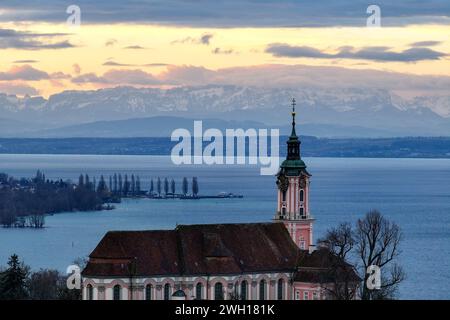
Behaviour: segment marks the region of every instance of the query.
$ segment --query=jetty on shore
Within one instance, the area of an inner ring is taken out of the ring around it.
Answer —
[[[159,194],[150,194],[149,193],[148,198],[153,199],[174,199],[189,200],[210,199],[228,199],[243,198],[243,195],[236,194],[229,192],[222,192],[216,195],[194,195],[174,194],[170,194],[172,193],[157,195]]]

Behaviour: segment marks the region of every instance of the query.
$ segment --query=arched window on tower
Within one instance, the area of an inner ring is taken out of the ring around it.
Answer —
[[[303,217],[304,215],[304,208],[302,207],[300,207],[300,216]]]
[[[304,189],[300,190],[300,194],[299,199],[300,197],[300,202],[303,202],[304,200],[304,190],[302,190]]]

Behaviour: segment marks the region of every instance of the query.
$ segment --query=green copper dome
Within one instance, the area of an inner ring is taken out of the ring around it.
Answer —
[[[280,167],[280,169],[279,174],[283,174],[287,176],[298,176],[302,174],[306,174],[304,175],[310,176],[306,169],[306,165],[303,160],[299,159],[293,160],[288,159],[283,161]]]
[[[281,165],[281,168],[306,168],[306,165],[303,160],[299,159],[295,160],[284,160]]]

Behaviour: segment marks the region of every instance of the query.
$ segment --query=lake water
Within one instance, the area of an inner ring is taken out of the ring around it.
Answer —
[[[113,211],[57,214],[46,218],[46,228],[41,230],[15,229],[0,229],[0,265],[5,265],[8,257],[15,252],[33,269],[46,268],[56,268],[62,271],[78,257],[88,256],[107,230],[171,229],[180,224],[247,222],[258,222],[271,221],[276,205],[276,188],[274,176],[259,176],[259,168],[248,166],[172,166],[169,157],[147,156],[91,156],[61,155],[0,155],[0,171],[18,177],[29,177],[35,174],[36,169],[42,169],[49,179],[77,179],[81,172],[98,178],[102,174],[107,176],[115,172],[140,175],[142,188],[148,188],[150,177],[175,178],[179,191],[182,177],[198,176],[201,194],[216,194],[222,191],[230,191],[244,195],[244,199],[207,199],[195,201],[169,200],[126,200]],[[386,216],[400,225],[404,234],[402,245],[401,262],[407,273],[407,279],[401,286],[400,297],[406,299],[450,299],[450,160],[410,159],[305,158],[309,171],[313,175],[311,185],[311,210],[316,219],[314,238],[319,238],[329,228],[345,221],[353,222],[371,209],[377,208]]]

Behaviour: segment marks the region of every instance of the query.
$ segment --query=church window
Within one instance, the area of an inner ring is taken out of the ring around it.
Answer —
[[[260,289],[259,296],[259,300],[265,300],[266,298],[266,282],[264,279],[260,281],[259,289]]]
[[[218,282],[217,284],[216,282],[214,289],[215,293],[214,298],[215,296],[215,300],[224,300],[224,296],[223,287],[222,283]]]
[[[145,289],[145,299],[147,300],[151,300],[152,298],[151,294],[152,292],[152,284],[151,286],[150,284],[146,286]]]
[[[164,289],[164,300],[170,300],[170,292],[171,288],[170,284],[165,284]]]
[[[279,300],[283,300],[284,286],[284,281],[283,279],[279,279],[278,282],[277,295],[277,299]]]
[[[241,282],[241,300],[246,300],[248,299],[247,294],[247,289],[248,285],[247,284],[247,280],[246,282],[245,280]]]
[[[90,284],[88,284],[87,287],[87,300],[93,300],[93,286]]]
[[[121,300],[121,286],[119,285],[115,285],[113,288],[113,300]]]
[[[300,243],[300,249],[305,250],[306,248],[306,244],[304,240],[301,240]]]
[[[199,282],[196,286],[196,298],[197,300],[201,300],[202,298],[202,284],[200,283]]]

